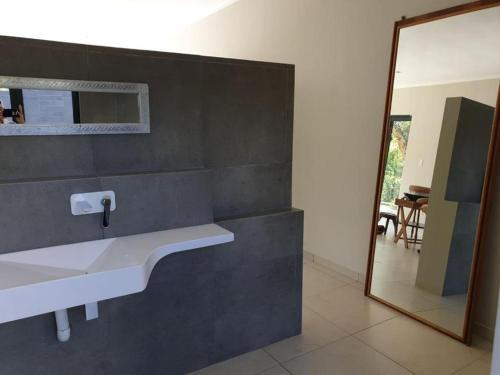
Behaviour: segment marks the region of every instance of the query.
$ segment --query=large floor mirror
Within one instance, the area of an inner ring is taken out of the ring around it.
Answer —
[[[500,1],[481,1],[410,19],[403,19],[396,23],[380,161],[365,294],[465,343],[470,343],[470,325],[480,253],[490,193],[493,167],[497,147],[500,70]]]

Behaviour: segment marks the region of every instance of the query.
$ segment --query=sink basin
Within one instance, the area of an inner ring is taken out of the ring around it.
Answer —
[[[17,252],[0,255],[0,323],[6,322],[117,297],[143,291],[147,286],[151,272],[158,261],[169,254],[225,243],[234,240],[234,234],[215,224],[203,225],[108,239],[71,244]]]
[[[116,239],[101,240],[51,247],[40,249],[17,252],[0,255],[0,263],[8,262],[13,264],[37,266],[41,269],[45,267],[54,268],[61,268],[79,271],[86,271],[109,247]]]

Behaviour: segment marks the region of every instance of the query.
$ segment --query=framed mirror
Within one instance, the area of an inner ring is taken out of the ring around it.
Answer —
[[[366,295],[465,343],[471,343],[471,320],[480,254],[490,193],[494,158],[498,142],[500,82],[500,1],[480,1],[410,19],[403,19],[395,24],[392,57],[380,157],[365,291]]]
[[[105,134],[136,133],[149,133],[150,129],[148,84],[67,80],[0,76],[0,136],[45,135]]]

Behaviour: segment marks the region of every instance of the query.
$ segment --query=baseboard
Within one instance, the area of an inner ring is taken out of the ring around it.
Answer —
[[[338,273],[348,277],[357,281],[361,283],[365,283],[365,274],[362,274],[322,257],[314,254],[305,250],[304,251],[304,259],[310,262],[315,263],[330,270]]]
[[[311,253],[304,250],[303,252],[303,256],[304,260],[312,263],[314,262],[314,255]]]
[[[488,327],[482,324],[477,322],[473,322],[472,325],[472,330],[473,334],[481,337],[491,342],[493,342],[494,338],[494,329],[490,327]]]

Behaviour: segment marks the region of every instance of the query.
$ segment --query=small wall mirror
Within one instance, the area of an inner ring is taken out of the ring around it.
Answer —
[[[147,84],[64,80],[0,76],[0,136],[38,135],[144,133],[149,133],[149,107],[148,88]]]
[[[463,342],[469,342],[474,289],[481,241],[491,178],[493,152],[497,139],[498,116],[494,110],[498,105],[500,74],[500,6],[477,2],[475,7],[456,8],[396,23],[394,45],[378,180],[366,288],[367,295]]]

